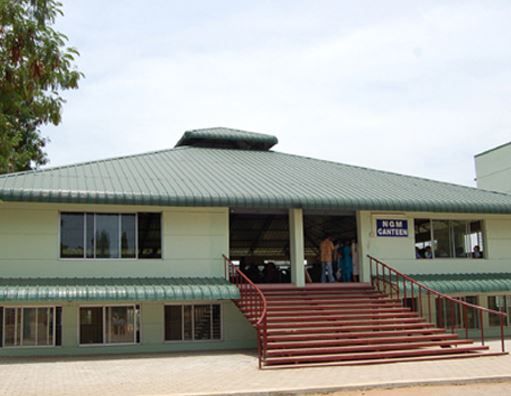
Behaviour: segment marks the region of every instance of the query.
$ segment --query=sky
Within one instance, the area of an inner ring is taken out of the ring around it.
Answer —
[[[274,149],[278,151],[461,184],[475,186],[474,155],[511,140],[511,1],[391,1],[322,1],[253,1],[63,0],[65,15],[57,21],[55,28],[69,36],[69,45],[79,49],[78,69],[86,75],[77,91],[66,91],[62,124],[44,127],[43,134],[51,139],[47,147],[49,167],[171,148],[186,130],[222,126],[277,135],[279,143]]]

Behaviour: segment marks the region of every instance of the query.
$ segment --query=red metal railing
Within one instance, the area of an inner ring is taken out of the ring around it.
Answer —
[[[232,283],[236,285],[240,292],[240,299],[234,302],[254,326],[257,332],[257,340],[259,364],[260,369],[266,358],[267,344],[267,302],[261,290],[227,257],[223,255],[225,267],[225,274],[227,279]]]
[[[430,288],[373,257],[369,255],[370,263],[371,283],[377,290],[386,294],[390,297],[402,301],[403,305],[408,306],[431,323],[435,323],[439,327],[449,329],[454,333],[458,329],[465,330],[465,338],[469,338],[469,329],[479,329],[480,341],[483,346],[485,341],[483,314],[499,316],[500,326],[501,350],[505,353],[504,332],[504,323],[508,314],[469,303],[464,301],[441,293]],[[436,313],[433,319],[432,298],[435,303]]]

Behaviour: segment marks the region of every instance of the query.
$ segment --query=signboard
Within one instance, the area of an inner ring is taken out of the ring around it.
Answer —
[[[376,219],[376,235],[379,237],[408,237],[408,220],[392,219]]]

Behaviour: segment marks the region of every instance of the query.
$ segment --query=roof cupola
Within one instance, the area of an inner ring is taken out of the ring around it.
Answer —
[[[185,146],[189,146],[211,148],[219,148],[245,150],[258,151],[267,151],[278,143],[278,138],[272,135],[257,133],[234,129],[221,127],[198,129],[186,131],[177,143],[175,147]]]

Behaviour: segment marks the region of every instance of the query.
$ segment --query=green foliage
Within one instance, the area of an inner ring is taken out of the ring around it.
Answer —
[[[47,139],[42,136],[40,129],[42,125],[50,123],[56,125],[60,124],[63,99],[59,92],[68,89],[76,89],[83,74],[76,70],[73,62],[79,54],[74,48],[66,47],[67,37],[51,28],[57,16],[63,15],[61,2],[53,0],[0,0],[0,173],[26,170],[47,163],[47,157],[44,149]]]

